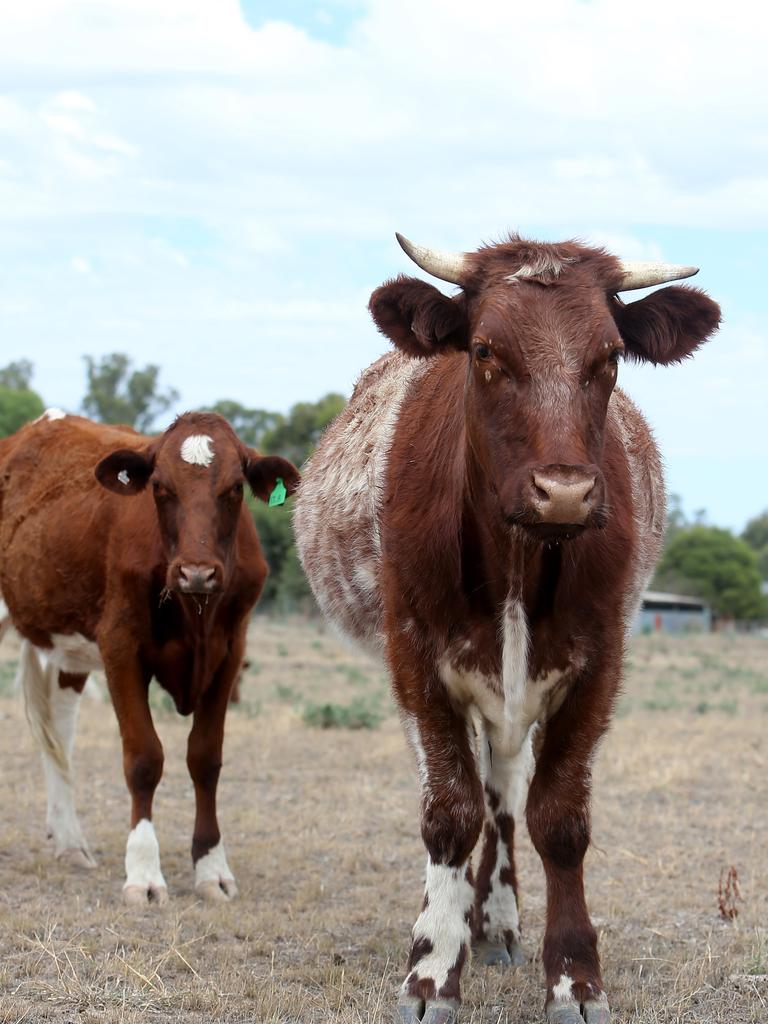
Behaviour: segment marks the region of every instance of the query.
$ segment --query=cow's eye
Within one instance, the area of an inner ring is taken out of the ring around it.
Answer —
[[[242,480],[238,482],[234,484],[230,490],[230,493],[234,496],[242,496],[244,489]]]
[[[491,358],[491,351],[488,346],[480,344],[475,346],[474,351],[477,359],[481,361],[486,361]]]
[[[623,349],[617,347],[613,349],[609,355],[608,360],[609,363],[614,365],[618,364],[623,351]]]

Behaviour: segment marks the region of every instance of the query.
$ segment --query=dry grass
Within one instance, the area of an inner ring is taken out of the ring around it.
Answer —
[[[195,901],[188,850],[193,808],[183,754],[187,725],[155,694],[156,716],[166,749],[166,772],[156,800],[156,821],[172,900],[167,909],[125,910],[119,901],[128,810],[116,725],[110,707],[100,699],[84,701],[77,755],[81,817],[100,864],[95,873],[76,873],[53,861],[44,836],[43,776],[28,737],[20,699],[10,694],[11,665],[0,663],[0,799],[5,825],[0,853],[0,1022],[73,1024],[337,1022],[374,1024],[388,1019],[421,896],[422,855],[415,779],[381,671],[347,653],[318,627],[258,619],[251,630],[252,670],[244,680],[243,703],[230,714],[221,796],[222,825],[241,892],[238,902],[210,908]],[[646,1024],[742,1024],[768,1020],[768,749],[768,641],[760,638],[639,638],[631,653],[627,691],[596,765],[593,848],[588,856],[587,883],[616,1021]],[[463,1022],[525,1024],[540,1020],[543,994],[539,948],[544,910],[542,871],[525,835],[518,846],[527,965],[508,973],[471,966],[466,975]],[[383,718],[375,730],[316,729],[304,722],[307,704],[358,709]],[[734,865],[742,894],[737,919],[724,922],[718,910],[718,879]],[[6,640],[1,656],[13,660],[14,646]]]

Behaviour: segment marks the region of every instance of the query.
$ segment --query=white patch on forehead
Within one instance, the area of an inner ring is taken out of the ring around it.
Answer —
[[[515,272],[507,276],[506,281],[511,284],[516,284],[521,280],[545,277],[558,277],[568,264],[573,262],[572,258],[555,256],[547,253],[541,253],[532,263],[524,264]]]
[[[120,483],[125,486],[129,485],[130,479],[127,470],[123,469],[117,474],[117,478]]]
[[[181,446],[180,452],[181,458],[189,464],[202,466],[207,468],[214,459],[214,453],[212,449],[213,443],[213,439],[208,435],[191,435],[185,439]]]

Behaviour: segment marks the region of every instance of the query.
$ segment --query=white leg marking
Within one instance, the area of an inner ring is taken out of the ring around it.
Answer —
[[[213,901],[225,901],[234,897],[238,893],[233,874],[227,862],[223,841],[221,841],[195,863],[195,888],[199,895],[206,899]]]
[[[145,903],[149,900],[155,900],[161,904],[167,901],[167,886],[160,867],[159,845],[152,822],[147,819],[141,819],[130,833],[127,841],[125,859],[126,880],[123,887],[124,900],[129,903]]]
[[[75,807],[71,760],[76,725],[81,695],[71,688],[61,689],[56,679],[57,673],[53,673],[51,699],[50,727],[58,736],[61,748],[66,757],[69,770],[66,774],[62,773],[56,761],[45,748],[42,755],[47,794],[47,830],[54,841],[56,858],[64,858],[81,867],[95,868],[95,861],[90,852],[79,822]]]
[[[573,999],[573,979],[566,974],[562,974],[559,981],[553,988],[553,1003],[570,1003]]]
[[[468,947],[471,939],[469,916],[474,897],[474,888],[466,878],[466,867],[454,868],[427,862],[426,891],[427,905],[418,917],[413,929],[413,941],[422,939],[428,941],[432,948],[414,967],[403,985],[403,991],[407,992],[409,983],[415,980],[430,978],[434,981],[435,992],[439,995],[448,978],[450,972],[457,964],[463,947]]]

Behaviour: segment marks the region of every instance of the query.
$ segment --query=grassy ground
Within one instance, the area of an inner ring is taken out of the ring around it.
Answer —
[[[100,865],[96,871],[76,873],[53,861],[44,833],[43,776],[26,730],[20,699],[11,693],[13,640],[0,649],[0,807],[4,824],[0,855],[0,1022],[73,1024],[339,1022],[387,1021],[406,958],[409,931],[420,905],[424,857],[419,837],[417,787],[382,671],[348,653],[318,626],[258,620],[254,624],[242,703],[231,710],[221,788],[221,820],[241,897],[222,907],[197,903],[188,851],[194,805],[183,759],[187,727],[159,692],[152,697],[166,752],[166,772],[156,800],[156,822],[171,900],[167,907],[128,911],[120,903],[128,809],[116,726],[110,706],[98,697],[83,702],[77,757],[81,818]],[[764,1023],[768,1018],[768,639],[708,637],[637,639],[630,654],[627,686],[614,727],[599,753],[595,772],[594,844],[587,861],[588,899],[600,937],[606,982],[618,1024]],[[540,957],[544,899],[541,867],[526,835],[519,836],[519,865],[526,965],[508,972],[471,965],[465,974],[463,1021],[490,1024],[539,1022],[543,996]],[[718,878],[733,865],[742,891],[738,918],[728,922],[718,914]]]

